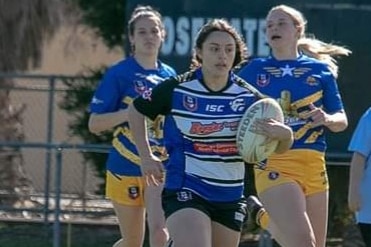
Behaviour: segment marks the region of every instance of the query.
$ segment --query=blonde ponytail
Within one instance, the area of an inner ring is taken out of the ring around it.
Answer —
[[[343,56],[347,56],[352,53],[350,50],[344,47],[332,44],[326,43],[314,38],[305,38],[307,37],[298,39],[298,49],[305,54],[311,57],[315,58],[328,64],[330,70],[333,74],[335,78],[338,76],[338,66],[335,57],[343,55]]]

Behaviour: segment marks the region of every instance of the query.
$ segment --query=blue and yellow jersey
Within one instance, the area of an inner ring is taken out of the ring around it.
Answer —
[[[137,96],[147,92],[166,78],[176,75],[174,69],[164,63],[158,62],[158,69],[148,70],[140,66],[133,57],[129,57],[112,66],[107,70],[90,103],[90,109],[91,113],[102,114],[104,113],[115,112],[121,109],[127,109],[129,105]],[[107,169],[113,173],[118,175],[135,176],[140,176],[140,161],[127,121],[116,127],[113,135],[112,146],[107,162]],[[149,129],[149,135],[154,152],[161,155],[164,150],[162,140],[162,125],[161,116],[153,121],[149,121],[147,125]]]
[[[142,97],[135,99],[134,104],[137,110],[153,120],[159,115],[165,115],[164,134],[165,145],[169,155],[169,159],[166,164],[166,171],[165,188],[171,190],[188,189],[207,200],[228,202],[240,199],[243,194],[244,182],[244,172],[245,166],[241,157],[238,153],[235,139],[239,122],[247,108],[258,99],[252,93],[235,82],[241,78],[231,74],[227,85],[220,91],[211,91],[204,83],[201,68],[194,72],[190,72],[164,82],[153,90],[146,98]]]
[[[284,60],[278,61],[273,57],[252,59],[239,73],[238,75],[254,86],[263,93],[276,99],[280,104],[283,110],[285,117],[285,123],[293,128],[295,141],[291,149],[310,149],[325,152],[326,146],[324,133],[325,129],[321,126],[314,128],[310,128],[310,120],[304,120],[299,117],[299,113],[305,111],[309,110],[309,105],[313,104],[317,107],[321,107],[326,112],[331,114],[339,111],[343,109],[343,105],[336,81],[333,75],[326,64],[305,55],[301,55],[297,60]]]

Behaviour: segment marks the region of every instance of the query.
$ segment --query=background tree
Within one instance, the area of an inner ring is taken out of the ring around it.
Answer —
[[[90,133],[87,128],[89,113],[87,108],[94,92],[107,66],[101,66],[96,68],[87,68],[79,73],[82,78],[76,79],[66,80],[65,84],[68,88],[60,107],[65,110],[70,114],[74,115],[74,120],[69,123],[69,130],[71,135],[80,137],[85,143],[102,144],[110,144],[112,137],[112,133],[108,131],[101,135],[97,136]],[[124,50],[125,16],[125,1],[121,0],[73,0],[81,11],[80,21],[84,24],[92,28],[96,35],[102,38],[105,44],[112,49],[116,48]],[[84,162],[94,165],[97,175],[103,178],[105,177],[105,163],[107,155],[103,152],[83,152]],[[101,195],[104,188],[104,184],[102,184],[99,191]]]
[[[95,32],[97,36],[102,37],[106,45],[111,48],[117,47],[122,48],[124,47],[124,35],[126,27],[125,22],[125,11],[126,1],[124,0],[72,0],[79,8],[81,11],[81,21],[85,24],[91,27]]]
[[[94,29],[97,35],[101,36],[106,44],[111,48],[122,47],[123,41],[125,10],[124,12],[125,1],[119,0],[112,0],[108,1],[102,0],[91,1],[87,0],[8,0],[0,0],[0,73],[10,73],[26,71],[40,66],[44,44],[50,40],[64,21],[68,21],[73,16]],[[5,197],[0,195],[0,203],[12,205],[24,195],[28,195],[33,188],[31,181],[24,172],[22,157],[19,148],[0,147],[0,190],[16,196],[12,197]],[[8,77],[0,77],[0,142],[24,142],[24,136],[22,118],[22,113],[25,108],[25,105],[15,105],[10,101],[9,94],[14,82]],[[106,142],[105,137],[94,137],[83,131],[85,119],[75,121],[78,125],[71,124],[73,134],[80,136],[95,143]],[[90,97],[89,91],[94,89],[99,78],[100,72],[105,68],[89,69],[88,95]],[[101,158],[93,157],[89,160],[94,160],[100,168],[102,165]],[[76,83],[77,89],[83,85]],[[82,9],[79,13],[76,6]],[[79,104],[73,109],[77,111]],[[69,109],[69,105],[64,105]]]
[[[68,124],[69,135],[80,137],[85,143],[96,144],[105,144],[109,145],[112,138],[112,133],[108,131],[98,136],[90,133],[87,127],[88,125],[89,114],[88,107],[94,91],[106,68],[104,67],[87,69],[81,72],[80,76],[76,79],[67,79],[63,82],[68,88],[59,106],[73,116],[73,119]],[[98,176],[105,179],[105,165],[107,157],[106,151],[104,148],[100,150],[95,150],[92,152],[83,152],[84,163],[93,165]],[[96,193],[103,194],[104,192],[104,183],[99,186],[99,191]]]
[[[0,0],[0,73],[9,73],[25,71],[29,69],[39,67],[41,62],[43,46],[53,35],[60,25],[66,4],[64,0]],[[0,189],[17,196],[10,198],[0,197],[0,204],[14,204],[14,202],[19,200],[21,195],[27,195],[32,189],[32,184],[24,172],[21,154],[19,148],[0,147]],[[25,106],[16,106],[10,101],[9,94],[14,82],[8,78],[0,77],[0,142],[22,142],[24,139],[22,120],[22,112]]]

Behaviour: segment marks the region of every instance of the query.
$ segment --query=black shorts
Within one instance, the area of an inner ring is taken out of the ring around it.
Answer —
[[[199,210],[206,214],[212,221],[220,223],[222,225],[239,232],[242,230],[243,223],[247,212],[246,206],[246,202],[245,198],[241,198],[240,200],[228,202],[211,202],[206,200],[194,193],[188,190],[181,190],[177,191],[169,190],[164,189],[162,193],[162,204],[166,219],[172,214],[177,211],[181,209],[187,208],[191,208]]]
[[[361,233],[363,239],[366,246],[371,246],[371,224],[365,223],[358,223]]]

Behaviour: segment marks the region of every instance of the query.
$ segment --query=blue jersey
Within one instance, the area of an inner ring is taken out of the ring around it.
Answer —
[[[310,120],[304,120],[299,117],[299,113],[305,111],[310,110],[309,105],[313,104],[317,107],[321,107],[328,113],[333,113],[343,110],[343,105],[334,76],[329,70],[327,65],[315,59],[301,54],[297,60],[277,60],[273,57],[252,59],[239,73],[238,75],[254,86],[264,94],[276,99],[280,104],[285,116],[285,124],[289,125],[294,131],[294,141],[292,149],[310,149],[325,152],[326,146],[324,133],[325,129],[321,126],[314,128],[310,128]]]
[[[353,152],[357,152],[364,156],[366,159],[365,169],[363,175],[360,188],[360,192],[362,200],[361,209],[356,214],[357,222],[366,223],[371,224],[371,196],[370,192],[371,184],[371,108],[369,108],[360,119],[352,138],[348,149]]]
[[[193,72],[189,72],[173,79],[167,80],[157,87],[153,89],[151,94],[138,98],[134,101],[135,109],[154,120],[158,115],[165,115],[164,135],[165,145],[170,158],[166,164],[166,171],[165,188],[171,190],[187,189],[192,191],[207,200],[215,202],[225,202],[237,200],[243,196],[244,180],[244,162],[238,153],[235,139],[239,122],[248,106],[256,101],[256,97],[249,91],[239,86],[234,82],[241,79],[232,73],[225,88],[217,92],[209,90],[203,81],[201,68]]]
[[[115,112],[121,109],[127,109],[132,102],[134,98],[149,90],[164,80],[165,78],[176,75],[174,69],[163,63],[158,62],[158,69],[152,69],[148,70],[141,67],[133,57],[129,57],[112,66],[107,70],[90,103],[90,109],[91,113],[102,114],[104,113]],[[112,146],[107,162],[107,169],[115,174],[130,176],[141,176],[140,167],[140,159],[130,133],[128,123],[124,122],[115,128],[113,137]],[[155,152],[161,153],[163,148],[162,145],[162,126],[161,117],[148,124],[150,137]]]

